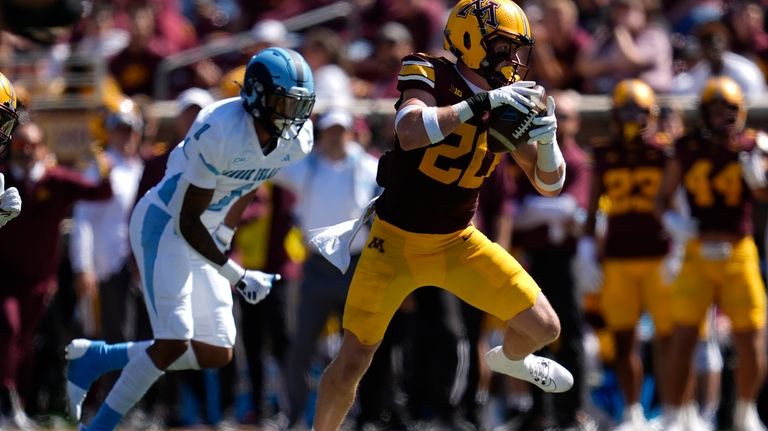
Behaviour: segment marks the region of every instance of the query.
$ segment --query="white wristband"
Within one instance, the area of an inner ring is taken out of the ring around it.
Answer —
[[[457,114],[459,118],[459,120],[463,123],[467,121],[474,116],[474,114],[468,103],[466,101],[462,101],[451,106]]]
[[[538,188],[545,191],[555,191],[559,190],[563,187],[565,180],[565,172],[558,178],[557,182],[550,184],[545,183],[539,176],[538,172],[539,168],[538,167],[534,169],[534,173],[535,171],[534,178],[535,182]]]
[[[564,160],[556,138],[554,138],[550,144],[543,144],[540,142],[537,143],[537,163],[536,165],[541,172],[556,172],[563,163],[564,165]]]
[[[229,281],[231,285],[235,285],[245,274],[245,270],[239,265],[230,258],[227,262],[218,269],[219,273],[223,276]]]
[[[431,143],[436,143],[441,141],[444,139],[444,135],[440,129],[437,114],[437,107],[432,106],[428,107],[423,107],[421,113],[422,111],[422,120],[428,136]]]

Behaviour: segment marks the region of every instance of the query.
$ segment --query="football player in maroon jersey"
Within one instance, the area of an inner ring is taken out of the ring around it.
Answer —
[[[647,427],[640,396],[643,379],[643,366],[638,350],[635,327],[643,312],[647,310],[653,319],[655,330],[654,360],[659,366],[668,349],[668,342],[672,327],[668,296],[668,285],[662,278],[663,260],[668,251],[669,243],[663,236],[662,226],[654,215],[655,198],[659,191],[664,167],[672,142],[668,135],[657,131],[659,109],[653,89],[644,80],[628,79],[620,82],[614,87],[612,95],[612,116],[613,134],[609,141],[596,143],[593,149],[594,164],[592,188],[584,236],[579,241],[576,263],[574,267],[576,279],[585,291],[600,291],[600,310],[613,335],[616,346],[615,368],[625,401],[623,429],[643,429]],[[601,197],[607,219],[606,233],[602,239],[602,265],[598,266],[598,247],[595,238],[596,214]],[[666,403],[665,379],[658,377],[659,392],[662,403]]]
[[[734,347],[739,359],[739,366],[736,371],[737,401],[734,416],[734,430],[765,430],[756,412],[755,398],[765,378],[766,362],[765,338],[766,308],[765,287],[760,275],[757,249],[752,236],[751,214],[753,200],[768,198],[764,161],[766,134],[745,127],[746,110],[742,91],[735,81],[723,76],[710,78],[700,96],[700,126],[676,141],[674,158],[668,161],[656,209],[664,227],[672,236],[688,239],[682,268],[671,289],[672,317],[675,325],[670,354],[675,360],[669,362],[667,371],[671,386],[670,408],[665,419],[665,429],[672,429],[684,414],[685,406],[690,404],[690,396],[685,387],[691,373],[690,358],[696,343],[700,324],[705,319],[709,304],[714,304],[731,319]],[[680,185],[684,190],[692,218],[685,220],[670,210],[670,198]]]
[[[432,285],[444,288],[470,304],[507,322],[503,345],[490,350],[485,357],[492,370],[531,382],[547,392],[564,392],[573,385],[573,376],[556,362],[531,354],[557,338],[560,328],[558,317],[533,279],[507,251],[491,241],[471,224],[481,186],[502,156],[487,150],[488,111],[506,104],[524,113],[534,106],[530,98],[537,93],[531,81],[522,81],[533,41],[528,20],[521,8],[511,0],[460,0],[451,11],[445,30],[445,47],[458,57],[458,62],[423,54],[405,56],[398,78],[399,99],[395,121],[396,139],[393,150],[384,155],[379,163],[378,182],[386,189],[376,202],[376,217],[350,286],[343,318],[345,332],[341,349],[324,374],[320,386],[314,428],[319,431],[338,430],[355,397],[355,391],[393,315],[407,295],[419,287]],[[529,141],[510,152],[540,194],[556,197],[564,183],[565,163],[555,138],[556,124],[553,99],[549,98],[547,115],[533,120],[536,127],[529,132]]]

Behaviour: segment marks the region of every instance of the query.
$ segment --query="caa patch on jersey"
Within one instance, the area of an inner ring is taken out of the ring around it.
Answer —
[[[514,151],[517,147],[526,143],[528,139],[528,133],[533,127],[533,119],[539,116],[546,115],[547,108],[546,103],[546,91],[542,86],[537,85],[532,88],[538,90],[539,94],[530,98],[536,106],[529,109],[528,114],[523,114],[515,108],[508,105],[500,106],[492,111],[489,120],[487,143],[489,150],[496,153]]]

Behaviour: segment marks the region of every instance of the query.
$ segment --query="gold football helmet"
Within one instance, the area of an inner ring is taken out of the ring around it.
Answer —
[[[460,0],[451,11],[444,32],[444,48],[452,53],[470,68],[476,71],[487,80],[492,87],[497,88],[523,78],[527,72],[532,46],[534,42],[529,21],[522,9],[513,0]],[[499,38],[509,43],[511,47],[508,51],[492,49]],[[504,62],[510,62],[512,66],[506,66],[497,71],[499,64]]]
[[[625,142],[630,143],[650,127],[655,127],[658,119],[659,109],[657,104],[655,91],[644,81],[637,79],[627,79],[619,82],[614,88],[612,94],[612,106],[613,116],[620,130],[621,135]]]
[[[705,127],[709,132],[717,134],[727,134],[742,131],[746,121],[746,106],[744,94],[737,82],[727,76],[718,76],[708,79],[700,95],[700,115]]]
[[[11,140],[11,136],[18,123],[18,115],[16,111],[17,103],[17,97],[13,86],[8,78],[0,72],[0,157],[5,156]]]

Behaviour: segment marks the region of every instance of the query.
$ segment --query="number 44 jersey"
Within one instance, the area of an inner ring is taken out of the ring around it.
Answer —
[[[487,115],[482,118],[473,118],[462,124],[442,141],[434,145],[405,152],[396,138],[393,150],[387,152],[379,161],[377,180],[385,190],[377,203],[376,210],[380,218],[406,231],[417,233],[448,233],[461,230],[468,226],[475,212],[480,187],[500,160],[500,156],[488,150],[486,141],[487,133]],[[402,93],[410,89],[426,91],[436,99],[436,106],[448,106],[459,102],[473,95],[479,88],[471,88],[450,60],[420,54],[412,54],[402,59],[397,88]],[[403,101],[402,95],[395,108],[400,108]]]
[[[313,143],[312,122],[306,121],[293,140],[279,139],[275,148],[265,156],[256,133],[253,118],[242,108],[242,100],[238,97],[223,100],[208,106],[200,112],[184,140],[171,151],[163,179],[142,198],[161,209],[174,218],[178,217],[187,184],[191,184],[199,188],[215,190],[210,205],[200,218],[211,233],[222,222],[229,209],[238,199],[275,175],[279,169],[303,158],[311,151]]]
[[[675,156],[680,165],[683,185],[692,217],[697,220],[699,233],[725,233],[740,236],[752,234],[752,198],[750,190],[743,180],[739,160],[739,153],[752,151],[756,146],[757,132],[752,129],[746,129],[733,138],[729,144],[718,145],[712,142],[696,130],[680,138],[675,144]]]

